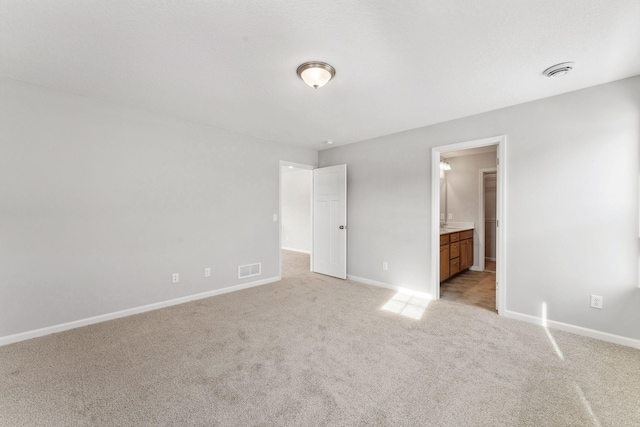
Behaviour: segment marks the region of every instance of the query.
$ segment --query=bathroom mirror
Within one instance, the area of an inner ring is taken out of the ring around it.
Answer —
[[[446,175],[445,171],[441,170],[440,173],[440,223],[443,224],[446,222],[447,214],[447,188]]]

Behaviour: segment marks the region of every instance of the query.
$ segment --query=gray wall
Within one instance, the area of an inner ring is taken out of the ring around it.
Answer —
[[[253,281],[278,276],[278,223],[271,218],[279,209],[279,160],[317,164],[317,152],[229,133],[220,130],[53,91],[7,79],[1,79],[0,96],[0,337],[25,331]],[[262,262],[262,275],[238,281],[237,265]],[[180,284],[171,284],[171,273],[180,272]],[[203,268],[212,267],[212,278],[203,278]]]
[[[310,170],[304,170],[296,169],[292,172],[286,171],[287,167],[282,167],[284,168],[281,185],[282,189],[281,197],[282,211],[282,248],[309,253],[311,249],[311,189],[313,172]]]
[[[638,285],[639,241],[640,76],[616,82],[491,112],[332,149],[321,152],[319,158],[321,167],[345,163],[349,166],[348,187],[348,274],[430,293],[431,147],[507,134],[507,228],[507,310],[540,317],[543,302],[548,304],[548,319],[632,338],[640,339],[640,289]],[[604,308],[599,310],[588,307],[591,293],[604,296]],[[389,271],[382,271],[381,260],[389,260]]]

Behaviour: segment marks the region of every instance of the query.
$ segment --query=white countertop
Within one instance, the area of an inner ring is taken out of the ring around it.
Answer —
[[[463,231],[472,230],[476,227],[474,223],[449,223],[443,228],[442,226],[440,229],[440,235],[441,235],[458,232]]]

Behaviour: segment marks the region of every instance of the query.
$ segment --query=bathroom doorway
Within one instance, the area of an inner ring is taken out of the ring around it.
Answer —
[[[441,281],[446,284],[446,299],[467,298],[474,304],[503,314],[505,294],[504,232],[505,216],[504,208],[505,170],[504,158],[506,137],[501,136],[432,148],[432,263],[432,297],[438,300],[441,296]],[[487,216],[485,199],[491,199],[491,195],[485,196],[485,173],[491,173],[495,183],[494,192],[494,209],[488,218],[495,221],[495,227],[487,226],[485,220]],[[494,258],[487,261],[496,262],[495,272],[485,272],[486,258]],[[446,162],[443,168],[447,168],[445,182],[441,178],[441,160],[445,156]],[[487,247],[486,228],[489,228],[489,247]]]

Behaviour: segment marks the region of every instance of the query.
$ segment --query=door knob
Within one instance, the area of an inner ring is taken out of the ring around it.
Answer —
[[[345,229],[346,229],[346,226],[342,225],[338,227],[340,228],[338,229],[342,229],[340,230]]]

